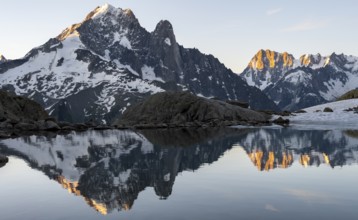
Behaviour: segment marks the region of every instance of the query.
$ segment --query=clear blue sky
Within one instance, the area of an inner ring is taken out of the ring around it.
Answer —
[[[228,67],[238,72],[244,69],[253,55],[260,49],[270,49],[282,52],[287,51],[297,56],[307,53],[319,53],[326,55],[336,52],[352,55],[358,55],[358,0],[302,0],[298,1],[284,0],[147,0],[35,0],[28,1],[20,0],[1,0],[0,27],[0,53],[11,59],[22,57],[32,48],[46,42],[49,38],[57,36],[61,31],[71,24],[80,22],[92,10],[97,6],[109,3],[116,7],[131,8],[141,23],[148,31],[152,31],[157,23],[163,19],[169,20],[173,25],[178,42],[186,47],[195,47],[208,54],[212,54],[217,57]]]

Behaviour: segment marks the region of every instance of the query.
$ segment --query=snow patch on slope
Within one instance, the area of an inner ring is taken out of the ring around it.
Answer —
[[[304,83],[302,84],[307,85],[310,81],[312,77],[311,76],[311,75],[306,73],[306,72],[299,70],[298,71],[291,73],[288,75],[284,77],[284,81],[290,82],[291,84],[296,85],[300,83]]]
[[[151,82],[152,81],[157,81],[164,82],[164,80],[159,77],[157,77],[154,71],[154,68],[152,67],[146,66],[148,65],[144,65],[141,70],[142,72],[142,78],[145,80],[147,80]]]
[[[358,107],[358,99],[349,99],[351,100],[346,100],[324,104],[304,109],[307,113],[294,114],[296,115],[287,117],[291,122],[293,124],[302,124],[305,126],[309,125],[314,127],[320,125],[332,127],[341,127],[349,129],[358,129],[358,114],[351,111],[344,111],[350,108]],[[322,112],[327,107],[331,108],[334,112]]]
[[[331,79],[330,81],[324,83],[325,87],[326,85],[327,91],[325,92],[321,91],[320,94],[323,98],[329,101],[335,100],[339,97],[348,92],[354,89],[358,88],[358,75],[353,73],[347,72],[345,74],[347,77],[347,79],[344,83],[338,79],[339,80],[335,80]]]
[[[154,80],[164,82],[161,78],[155,76],[154,69],[146,66],[142,70],[146,78],[150,82],[140,79],[139,74],[128,65],[123,65],[117,60],[113,61],[117,66],[109,65],[103,72],[93,73],[88,69],[90,63],[78,60],[76,50],[81,49],[86,50],[77,33],[75,32],[61,42],[63,47],[49,53],[40,52],[35,56],[31,57],[29,61],[0,75],[0,85],[4,86],[11,83],[15,88],[15,92],[20,95],[32,94],[36,91],[52,99],[64,99],[85,89],[92,88],[102,85],[104,85],[103,91],[97,96],[98,100],[95,104],[102,105],[108,113],[116,103],[112,96],[118,92],[118,89],[128,92],[136,91],[140,93],[148,93],[153,94],[164,90],[150,83]],[[90,51],[94,55],[100,57],[104,62],[109,62],[110,55],[108,50],[104,58]],[[133,77],[128,78],[128,71],[139,78]],[[63,63],[59,66],[59,60]],[[44,107],[48,108],[49,104]]]
[[[127,28],[126,30],[121,30],[121,33],[118,32],[114,33],[114,35],[113,39],[114,39],[111,45],[111,46],[115,44],[117,42],[119,42],[119,44],[126,48],[130,50],[132,50],[132,46],[131,43],[127,37],[125,36],[128,32]]]
[[[173,45],[171,44],[171,40],[168,38],[167,38],[163,41],[169,46]]]

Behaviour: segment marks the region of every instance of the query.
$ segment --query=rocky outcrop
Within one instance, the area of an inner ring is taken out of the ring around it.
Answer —
[[[48,113],[37,103],[27,98],[14,95],[4,91],[0,91],[0,139],[4,139],[19,136],[26,135],[37,134],[41,131],[54,132],[62,131],[81,130],[93,129],[100,130],[110,129],[113,127],[107,126],[101,126],[97,124],[93,123],[79,124],[74,124],[66,122],[59,122],[54,118],[49,117]]]
[[[324,108],[323,112],[333,112],[332,108],[327,107],[325,108]]]
[[[44,120],[49,117],[47,112],[37,103],[27,98],[10,94],[10,93],[4,91],[0,91],[0,122],[8,121],[8,122],[13,124],[20,121],[35,121]]]
[[[340,101],[350,99],[354,99],[358,98],[358,89],[353,89],[355,90],[352,90],[346,93],[337,99],[337,101]]]
[[[8,157],[5,156],[0,154],[0,167],[4,164],[5,164],[9,161]]]
[[[119,120],[115,122],[115,126],[134,126],[138,128],[175,127],[179,127],[220,126],[224,126],[245,123],[266,123],[269,118],[266,114],[247,109],[221,101],[203,98],[194,95],[188,92],[163,92],[151,96],[143,102],[140,103],[128,109]]]

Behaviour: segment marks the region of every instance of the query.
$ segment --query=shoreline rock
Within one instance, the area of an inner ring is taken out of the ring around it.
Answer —
[[[9,160],[7,156],[3,155],[0,154],[0,167],[1,167],[7,163],[8,163]]]
[[[163,92],[152,95],[144,101],[133,106],[123,113],[123,114],[113,125],[118,128],[121,127],[128,127],[136,129],[174,128],[179,127],[221,127],[235,125],[248,125],[268,124],[270,117],[268,114],[255,111],[248,109],[222,101],[202,98],[194,95],[188,92]]]
[[[274,124],[277,124],[283,126],[288,126],[290,122],[289,119],[284,119],[281,117],[278,118],[274,120],[273,121]]]

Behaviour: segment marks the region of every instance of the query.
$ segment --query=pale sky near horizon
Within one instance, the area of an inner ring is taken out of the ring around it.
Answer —
[[[29,50],[46,42],[49,38],[57,36],[63,30],[72,24],[81,22],[88,13],[98,6],[108,3],[116,7],[132,9],[142,26],[152,32],[158,22],[165,19],[172,23],[178,43],[189,48],[194,47],[207,54],[212,54],[228,67],[239,73],[245,68],[250,60],[259,49],[269,49],[281,52],[286,51],[293,54],[296,58],[303,54],[309,53],[327,55],[333,52],[358,56],[358,0],[314,0],[289,1],[285,0],[155,0],[62,0],[58,1],[44,0],[33,0],[29,1],[17,0],[1,0],[0,25],[1,29],[0,40],[0,53],[9,59],[22,58]]]

